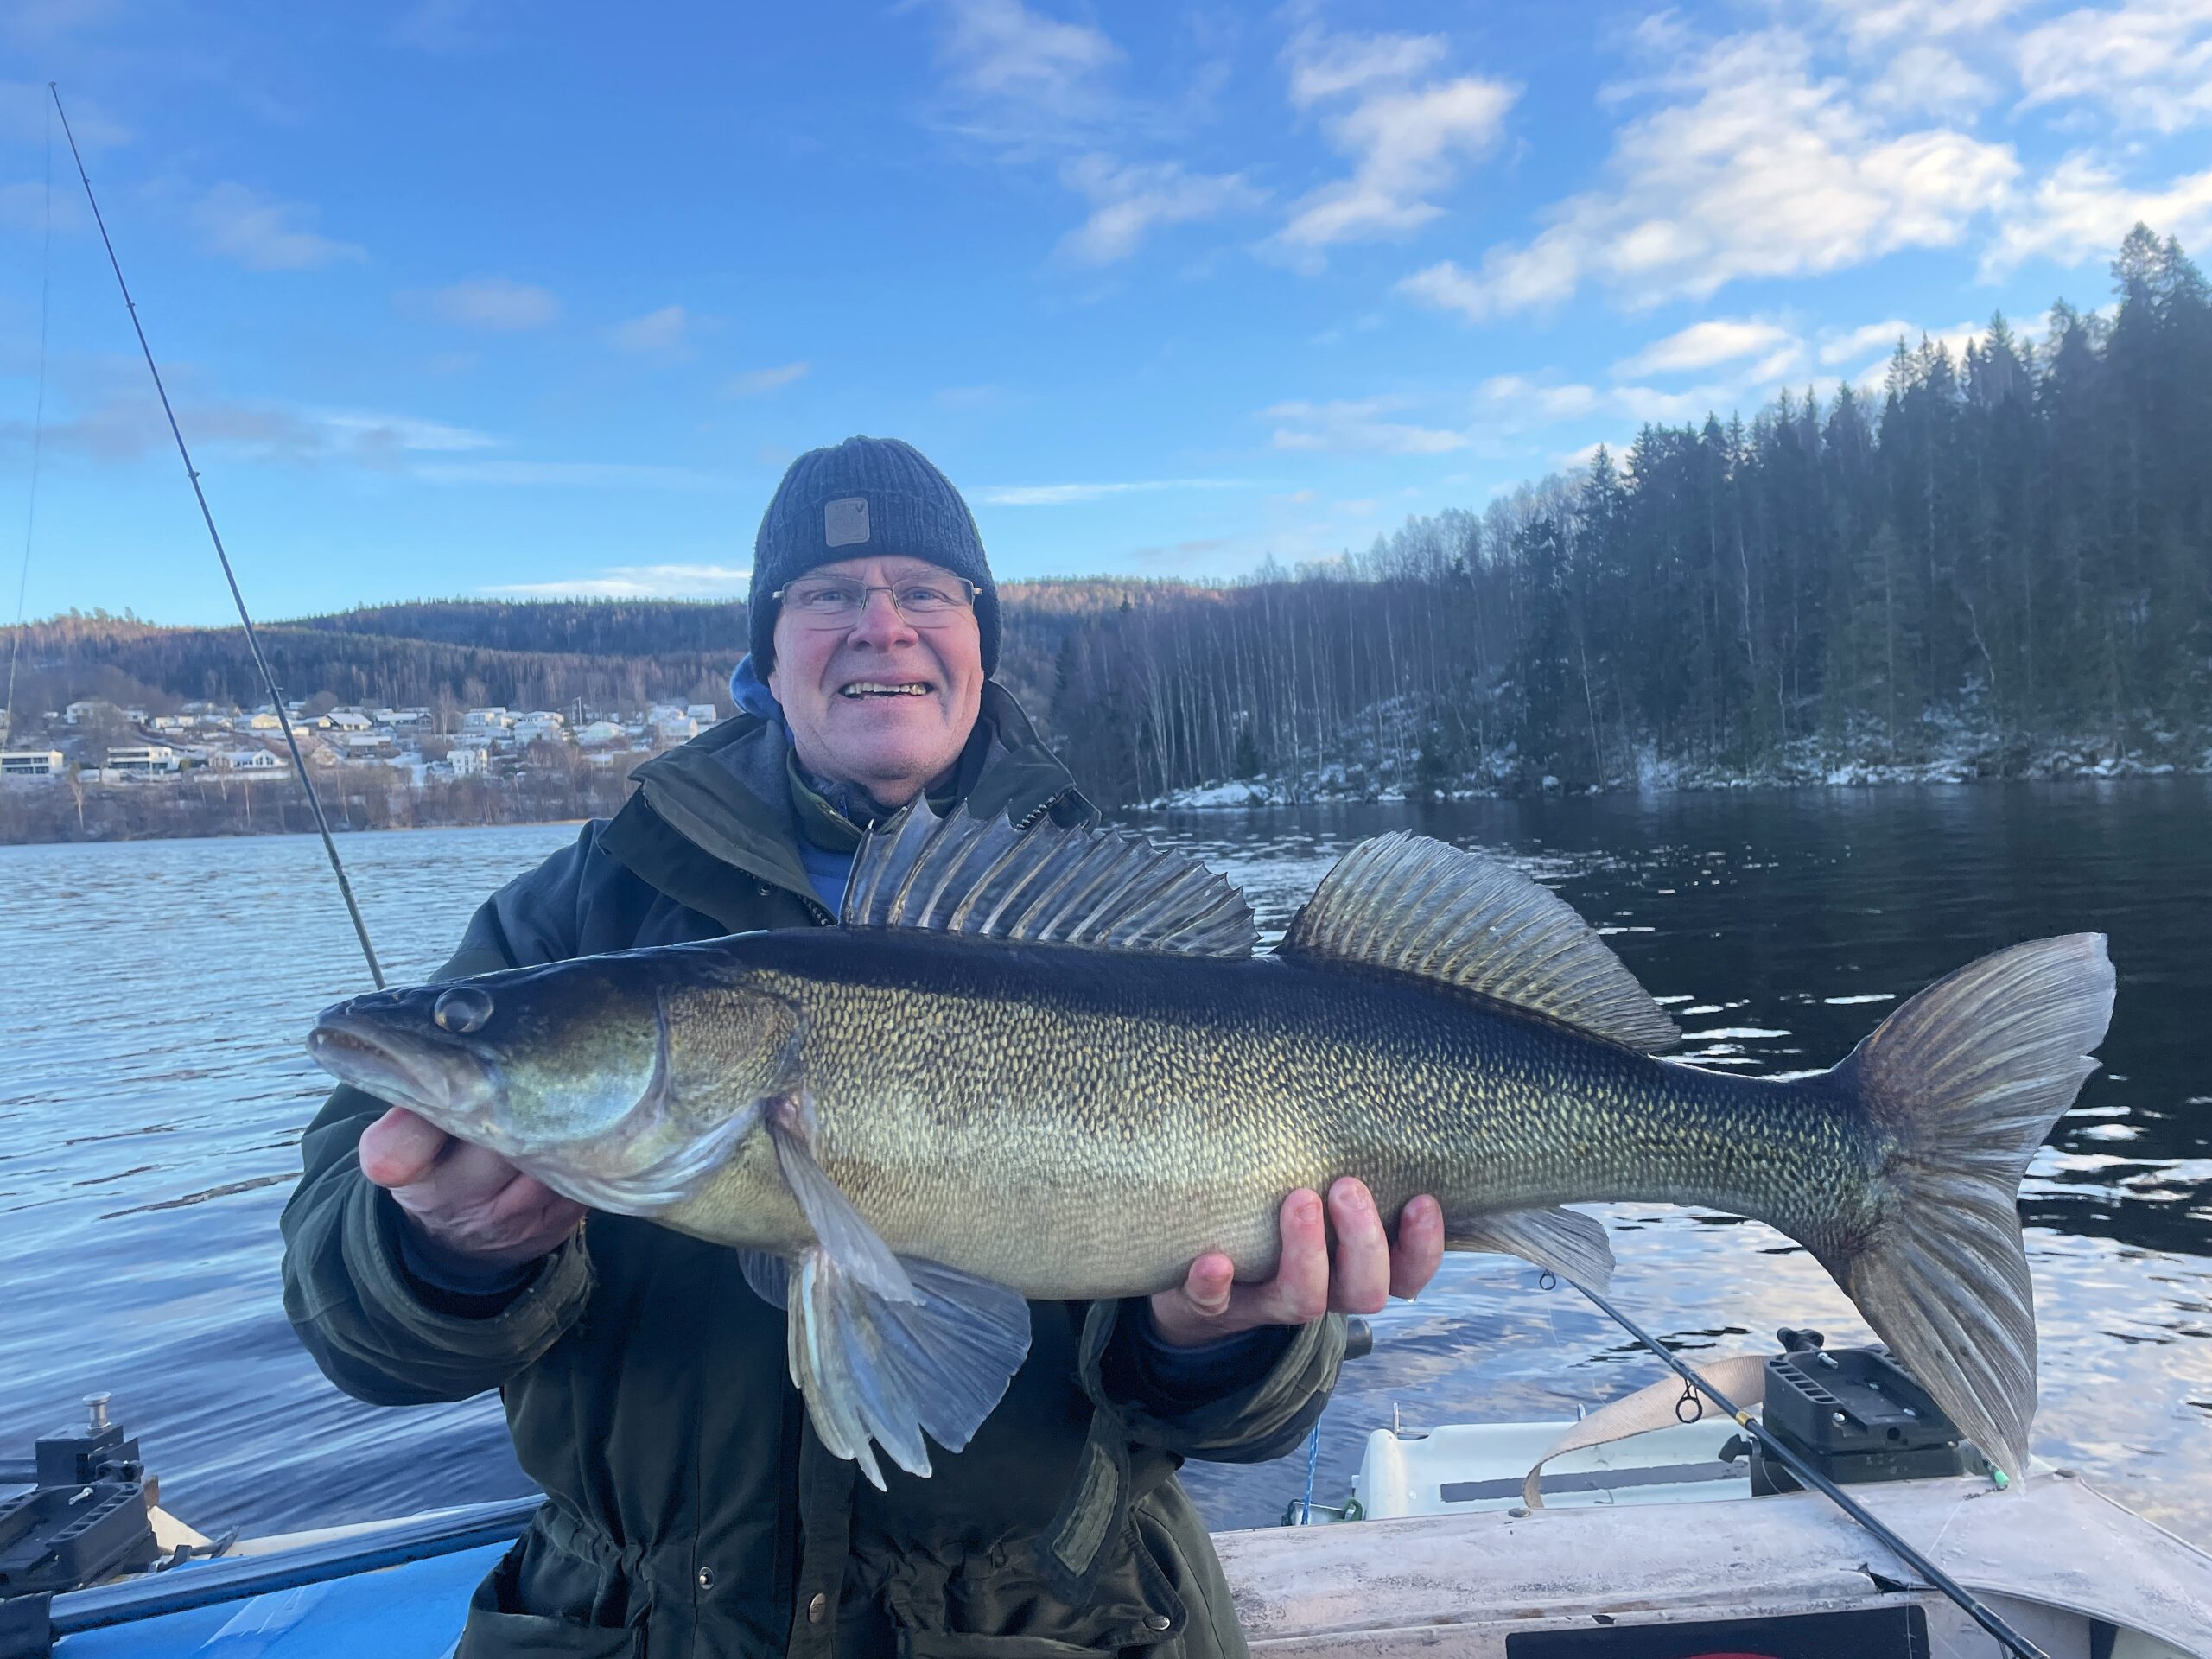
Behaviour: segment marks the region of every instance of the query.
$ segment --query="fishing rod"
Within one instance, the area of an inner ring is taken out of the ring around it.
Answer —
[[[295,772],[308,804],[374,984],[382,990],[386,982],[336,846],[323,808],[308,772],[279,687],[261,647],[256,630],[168,397],[135,303],[132,299],[54,82],[48,88],[105,247],[165,415],[243,626],[245,640],[269,696],[292,760]]]
[[[52,207],[52,123],[49,118],[44,132],[43,222],[38,365],[23,551],[6,689],[4,730],[0,730],[0,742],[14,734],[13,708],[24,626],[29,569],[33,545],[43,445],[43,412],[48,376],[50,300]]]
[[[1694,1390],[1711,1399],[1772,1458],[1785,1466],[1802,1484],[1823,1495],[2019,1659],[2050,1659],[2044,1650],[2013,1630],[2001,1617],[1919,1552],[1777,1436],[1774,1435],[1603,1294],[1576,1281],[1569,1281],[1583,1295],[1647,1348]]]

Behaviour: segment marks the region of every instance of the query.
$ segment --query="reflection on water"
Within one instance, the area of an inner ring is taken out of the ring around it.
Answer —
[[[1574,901],[1682,1025],[1698,1063],[1783,1076],[1832,1065],[1901,997],[1982,951],[2041,933],[2108,931],[2120,986],[2105,1065],[2034,1165],[2024,1205],[2039,1294],[2044,1402],[2036,1448],[2189,1536],[2212,1539],[2212,1072],[2198,1055],[2212,925],[2212,796],[2200,782],[1709,795],[1174,815],[1145,823],[1230,873],[1277,930],[1337,856],[1363,836],[1401,826],[1506,853]],[[270,839],[0,850],[0,1458],[78,1414],[80,1395],[109,1389],[180,1511],[202,1526],[264,1529],[365,1517],[523,1490],[491,1401],[427,1409],[366,1408],[331,1390],[297,1348],[277,1304],[276,1217],[297,1166],[296,1137],[325,1090],[298,1045],[315,1008],[365,984],[349,929],[312,839]],[[1399,1408],[1410,1423],[1560,1415],[1654,1379],[1659,1367],[1577,1297],[1498,1257],[1452,1258],[1428,1296],[1380,1315],[1376,1356],[1351,1365],[1324,1422],[1318,1496],[1342,1495],[1366,1433]],[[1685,1348],[1763,1349],[1783,1323],[1864,1335],[1841,1294],[1796,1247],[1755,1223],[1623,1205],[1610,1211],[1623,1303]],[[572,837],[573,828],[526,827],[349,836],[342,842],[378,945],[397,982],[435,969],[478,898]],[[1185,1477],[1217,1525],[1265,1524],[1303,1484],[1302,1459],[1253,1468],[1192,1466]]]

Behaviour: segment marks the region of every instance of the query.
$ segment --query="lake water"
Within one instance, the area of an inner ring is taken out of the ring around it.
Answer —
[[[1349,845],[1399,825],[1509,854],[1578,905],[1690,1033],[1688,1057],[1751,1071],[1803,1072],[1839,1058],[1895,1001],[1980,953],[2028,937],[2094,928],[2110,933],[2120,995],[2104,1062],[2034,1166],[2024,1200],[2044,1340],[2036,1450],[2198,1542],[2212,1541],[2212,791],[2202,780],[2154,783],[1719,794],[1173,815],[1145,822],[1231,873],[1275,927]],[[493,1400],[421,1410],[365,1408],[330,1389],[297,1347],[278,1305],[276,1215],[297,1170],[296,1139],[327,1088],[299,1047],[315,1011],[367,981],[316,841],[277,838],[0,849],[0,1459],[27,1456],[34,1436],[79,1418],[82,1395],[105,1389],[162,1478],[164,1503],[204,1529],[282,1530],[523,1491]],[[1323,1422],[1317,1498],[1341,1499],[1367,1433],[1400,1412],[1409,1424],[1565,1415],[1656,1379],[1661,1368],[1568,1290],[1541,1291],[1532,1270],[1501,1257],[1452,1257],[1427,1295],[1378,1315],[1376,1355],[1351,1365]],[[1777,1325],[1814,1325],[1846,1341],[1866,1332],[1810,1258],[1760,1224],[1654,1206],[1607,1210],[1620,1266],[1616,1298],[1673,1343],[1715,1353],[1767,1349]],[[340,843],[380,953],[396,983],[435,969],[480,897],[573,837],[573,827],[535,826],[346,836]],[[1185,1478],[1216,1526],[1267,1524],[1304,1485],[1303,1458],[1250,1468],[1192,1466]]]

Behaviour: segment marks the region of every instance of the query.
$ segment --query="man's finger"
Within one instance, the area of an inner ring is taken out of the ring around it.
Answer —
[[[1390,1295],[1408,1300],[1419,1295],[1440,1266],[1444,1241],[1444,1224],[1440,1205],[1434,1198],[1424,1195],[1411,1200],[1401,1213],[1396,1242],[1390,1256]]]
[[[1319,1195],[1310,1189],[1300,1189],[1286,1198],[1278,1217],[1282,1243],[1281,1262],[1271,1288],[1274,1316],[1281,1323],[1307,1323],[1328,1312],[1330,1269],[1323,1205]]]
[[[1218,1318],[1229,1309],[1234,1286],[1234,1264],[1225,1253],[1213,1252],[1198,1257],[1192,1264],[1183,1288],[1183,1295],[1196,1311],[1208,1318]]]
[[[1332,1185],[1328,1199],[1329,1217],[1335,1230],[1337,1247],[1328,1287],[1328,1306],[1341,1313],[1370,1313],[1380,1310],[1388,1300],[1393,1268],[1389,1243],[1370,1190],[1357,1179],[1345,1176]]]
[[[444,1132],[406,1108],[394,1107],[363,1131],[358,1147],[362,1173],[373,1184],[389,1189],[415,1185],[428,1177],[452,1141]]]

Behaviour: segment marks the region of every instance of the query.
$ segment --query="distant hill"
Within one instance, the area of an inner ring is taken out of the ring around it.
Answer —
[[[589,707],[637,709],[658,699],[713,702],[728,713],[728,674],[747,651],[747,611],[742,601],[455,600],[415,601],[267,623],[257,632],[286,696],[305,701],[326,692],[343,703],[566,708],[580,698]],[[26,717],[88,696],[165,713],[185,701],[208,700],[252,707],[266,700],[239,628],[168,628],[99,613],[54,618],[27,626],[16,707]],[[1204,593],[1182,584],[1087,580],[1006,584],[1001,591],[1006,636],[1001,676],[1043,714],[1048,707],[1055,665],[1067,636],[1138,600]]]

